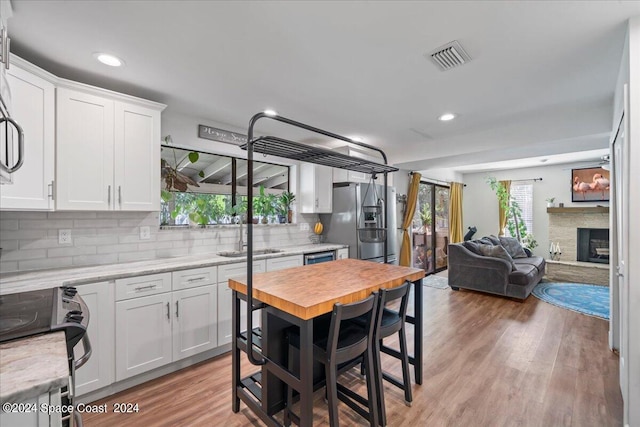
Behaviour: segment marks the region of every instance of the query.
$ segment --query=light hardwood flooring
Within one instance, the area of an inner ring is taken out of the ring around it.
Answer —
[[[413,386],[413,406],[405,407],[402,391],[386,383],[385,390],[388,424],[394,426],[562,426],[598,427],[622,425],[622,400],[618,384],[618,357],[607,349],[608,322],[549,305],[531,296],[523,303],[469,291],[441,290],[424,286],[424,384]],[[95,403],[133,402],[139,404],[140,412],[136,414],[84,414],[85,426],[233,426],[262,425],[243,403],[238,414],[231,412],[231,355],[227,354],[125,391]],[[326,406],[321,392],[315,395],[314,425],[328,425]],[[341,426],[366,425],[365,421],[344,405],[340,404]],[[353,373],[348,373],[338,379],[366,396],[363,380]],[[400,365],[383,354],[383,368],[399,376]],[[245,362],[242,373],[252,372],[252,366]],[[409,343],[413,329],[409,325]]]

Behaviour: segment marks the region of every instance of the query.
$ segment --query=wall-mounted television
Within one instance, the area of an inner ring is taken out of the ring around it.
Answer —
[[[572,202],[589,202],[610,201],[610,172],[600,167],[572,169]]]

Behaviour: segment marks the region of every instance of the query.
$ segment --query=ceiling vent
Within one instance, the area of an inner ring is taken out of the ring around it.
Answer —
[[[459,42],[454,40],[428,54],[437,66],[443,71],[449,70],[457,66],[462,65],[472,60],[462,47]]]

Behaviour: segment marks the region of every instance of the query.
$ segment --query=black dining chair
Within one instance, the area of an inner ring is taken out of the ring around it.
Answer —
[[[375,376],[367,377],[366,383],[367,391],[367,399],[338,383],[337,376],[341,369],[350,366],[356,366],[363,360],[364,368],[368,372],[374,372],[373,338],[375,317],[378,295],[375,293],[364,300],[345,305],[338,303],[334,304],[329,326],[323,331],[314,324],[314,359],[324,365],[326,380],[326,394],[328,406],[330,425],[334,427],[339,426],[338,413],[338,399],[369,421],[370,425],[378,427],[378,415]],[[289,426],[292,420],[299,421],[298,417],[291,409],[293,402],[293,389],[285,384],[286,396],[284,416],[284,426]],[[289,358],[288,363],[289,369],[293,369],[292,347],[299,349],[299,329],[291,328],[288,333],[289,349]],[[364,320],[360,325],[348,321],[360,317]]]
[[[386,426],[386,415],[383,383],[383,379],[403,390],[406,404],[411,407],[412,395],[405,327],[405,323],[410,286],[410,282],[405,282],[402,286],[390,289],[380,289],[379,294],[374,333],[374,375],[376,382],[376,392],[379,403],[378,412],[381,426]],[[380,352],[382,352],[400,360],[402,368],[402,381],[382,371]],[[396,333],[399,335],[399,351],[383,345],[383,339]],[[361,326],[366,324],[366,318],[360,317],[350,321]],[[400,305],[398,310],[393,310],[387,307],[400,299]],[[361,373],[370,372],[362,363],[361,368]]]

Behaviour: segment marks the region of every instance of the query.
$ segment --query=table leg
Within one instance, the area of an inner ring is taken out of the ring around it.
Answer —
[[[423,352],[423,283],[423,279],[418,280],[413,282],[414,286],[414,315],[415,319],[414,330],[414,353],[415,361],[414,365],[415,373],[415,378],[416,384],[422,384],[423,378],[422,372]]]
[[[240,402],[237,389],[241,379],[240,364],[240,350],[237,344],[237,338],[240,334],[240,301],[236,291],[232,291],[232,411],[235,413],[239,412]]]
[[[300,399],[300,427],[311,427],[313,423],[313,319],[309,319],[301,322],[300,329],[300,378],[301,382]]]

